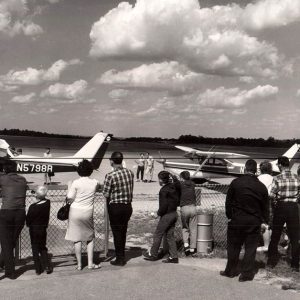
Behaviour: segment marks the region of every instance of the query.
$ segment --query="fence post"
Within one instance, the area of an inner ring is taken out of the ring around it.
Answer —
[[[105,233],[104,244],[105,242],[104,248],[105,256],[106,258],[108,254],[109,240],[109,217],[108,215],[107,202],[105,198],[104,205],[104,212],[105,228]]]
[[[22,259],[21,258],[21,234],[20,234],[16,242],[15,249],[15,258],[18,260]]]

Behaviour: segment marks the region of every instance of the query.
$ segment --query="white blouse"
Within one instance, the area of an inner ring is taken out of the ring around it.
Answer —
[[[91,209],[93,208],[95,193],[99,184],[98,180],[89,178],[90,177],[81,177],[78,179],[74,180],[68,192],[67,197],[67,198],[74,199],[74,200],[71,206],[74,208],[78,208]]]

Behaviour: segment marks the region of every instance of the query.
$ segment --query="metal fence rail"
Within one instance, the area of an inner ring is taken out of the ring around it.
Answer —
[[[215,247],[224,249],[226,246],[226,237],[227,219],[225,215],[225,199],[228,186],[222,185],[197,185],[196,189],[197,207],[197,212],[214,212],[214,219],[213,230]],[[65,200],[67,192],[67,186],[49,186],[47,198],[51,200],[51,206],[49,226],[47,232],[47,246],[50,253],[54,256],[73,254],[74,250],[73,243],[64,239],[67,227],[67,221],[61,221],[57,219],[57,211],[63,204]],[[143,241],[135,245],[145,246],[152,243],[152,236],[157,223],[149,213],[158,209],[158,196],[135,195],[134,204],[140,204],[141,210],[133,210],[133,214],[129,223],[128,232],[129,238],[134,237],[135,241]],[[112,241],[112,237],[109,233],[109,225],[106,210],[104,196],[99,192],[96,193],[94,212],[95,234],[95,251],[107,253],[108,249],[108,240]],[[19,258],[24,258],[32,255],[28,228],[24,227],[20,236],[19,245],[17,250]],[[176,224],[175,237],[178,242],[182,240],[181,220],[179,216]],[[28,189],[26,203],[26,209],[33,201],[35,196]],[[30,189],[35,189],[32,185]],[[179,215],[180,217],[180,210],[178,210]]]

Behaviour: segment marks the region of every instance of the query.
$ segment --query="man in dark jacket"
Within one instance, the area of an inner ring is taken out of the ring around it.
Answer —
[[[0,187],[2,190],[2,206],[0,212],[0,238],[2,251],[0,257],[0,265],[1,267],[5,266],[5,276],[11,279],[15,278],[14,247],[16,247],[16,243],[23,228],[25,223],[25,204],[27,185],[26,179],[15,172],[17,167],[16,162],[7,160],[4,166],[5,175],[0,175]]]
[[[158,175],[160,185],[162,186],[159,193],[159,208],[157,214],[160,218],[160,219],[153,237],[153,243],[150,251],[144,253],[144,258],[147,260],[154,261],[160,258],[159,252],[159,248],[163,237],[165,236],[164,248],[163,253],[167,252],[167,247],[168,249],[169,255],[168,259],[162,261],[165,263],[178,263],[178,257],[176,243],[174,235],[175,226],[177,219],[177,206],[179,206],[180,194],[180,183],[175,180],[177,179],[171,177],[170,173],[166,171],[161,171]]]
[[[255,174],[257,170],[257,162],[251,159],[245,163],[245,175],[232,181],[227,194],[225,206],[227,219],[229,219],[227,235],[227,251],[228,259],[225,271],[221,271],[220,275],[232,278],[238,275],[237,267],[239,260],[239,256],[243,243],[245,246],[245,252],[242,264],[241,274],[238,281],[246,281],[253,280],[254,276],[254,267],[256,251],[260,237],[261,223],[268,223],[269,215],[269,206],[268,191],[264,184],[259,181]]]

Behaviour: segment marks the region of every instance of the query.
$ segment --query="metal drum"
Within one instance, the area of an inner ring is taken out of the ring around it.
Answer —
[[[213,249],[213,214],[198,214],[197,219],[197,252],[200,253],[210,253]]]

